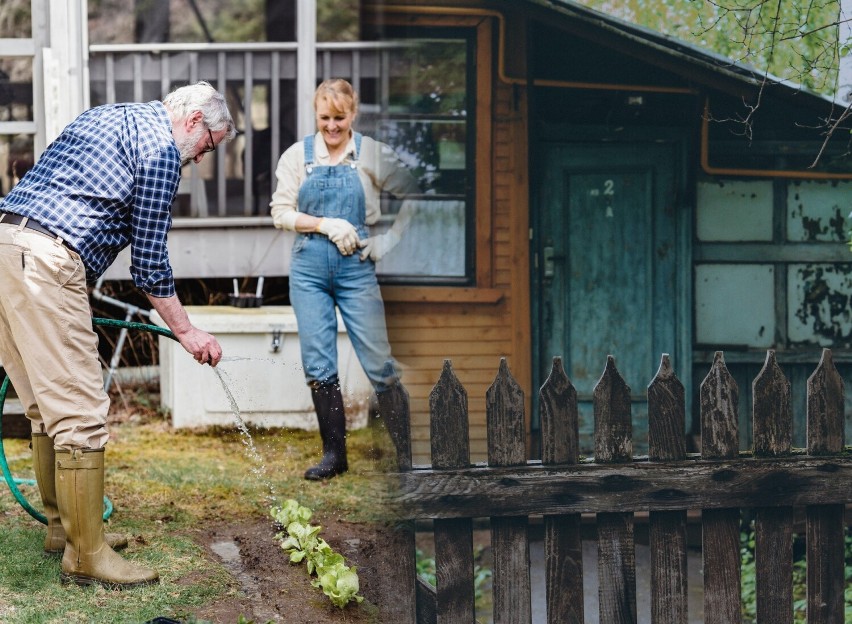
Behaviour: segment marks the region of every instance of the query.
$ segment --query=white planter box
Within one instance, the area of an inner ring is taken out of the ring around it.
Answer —
[[[241,417],[249,425],[261,427],[282,427],[315,430],[317,425],[311,394],[303,373],[295,313],[290,306],[268,306],[257,308],[239,308],[228,306],[186,306],[192,325],[214,334],[223,349],[223,359],[215,369],[198,363],[175,340],[159,336],[161,404],[171,412],[173,426],[177,428],[218,425],[229,426],[236,423],[232,407],[223,386],[222,380],[234,398]],[[366,426],[372,388],[352,348],[341,319],[338,314],[338,353],[339,371],[349,429]],[[166,327],[160,316],[152,309],[151,320],[155,325]],[[278,335],[278,349],[272,344]]]

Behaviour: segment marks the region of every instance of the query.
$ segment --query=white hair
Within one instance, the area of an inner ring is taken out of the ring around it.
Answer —
[[[200,81],[194,84],[176,88],[163,99],[163,103],[168,109],[173,120],[180,120],[185,119],[197,110],[202,113],[203,120],[211,131],[217,132],[223,130],[228,130],[223,140],[232,140],[236,134],[235,124],[227,106],[224,96],[215,89],[207,81]]]

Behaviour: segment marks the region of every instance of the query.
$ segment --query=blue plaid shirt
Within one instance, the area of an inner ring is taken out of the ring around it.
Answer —
[[[176,292],[166,244],[171,222],[171,208],[180,179],[181,165],[179,151],[172,135],[172,125],[165,107],[160,101],[147,103],[113,104],[91,108],[68,125],[0,204],[0,211],[17,213],[34,219],[63,239],[81,255],[88,281],[93,282],[109,267],[123,248],[131,246],[131,274],[137,287],[155,297],[170,297]]]

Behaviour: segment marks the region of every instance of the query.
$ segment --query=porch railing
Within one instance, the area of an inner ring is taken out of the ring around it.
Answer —
[[[293,42],[265,42],[261,43],[145,44],[99,44],[89,46],[89,80],[91,105],[124,101],[144,101],[160,99],[174,87],[204,79],[226,94],[238,128],[239,136],[207,163],[194,167],[180,192],[189,198],[177,207],[176,216],[191,217],[266,216],[274,182],[274,170],[281,153],[296,140],[296,110],[313,104],[297,101],[297,94],[305,90],[298,88],[297,44]],[[402,42],[317,43],[316,76],[318,81],[333,77],[347,78],[360,94],[359,116],[362,124],[369,123],[388,109],[391,76],[393,72],[392,53],[407,46]]]

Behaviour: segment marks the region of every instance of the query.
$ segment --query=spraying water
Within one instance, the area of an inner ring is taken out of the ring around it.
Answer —
[[[241,415],[240,410],[223,376],[223,372],[218,368],[211,369],[216,375],[224,391],[239,429],[241,433],[243,442],[249,455],[253,461],[254,465],[251,470],[262,484],[264,484],[269,493],[267,497],[270,504],[274,504],[277,500],[277,495],[274,487],[270,481],[266,477],[266,468],[262,457],[257,450],[250,432],[246,424]]]

